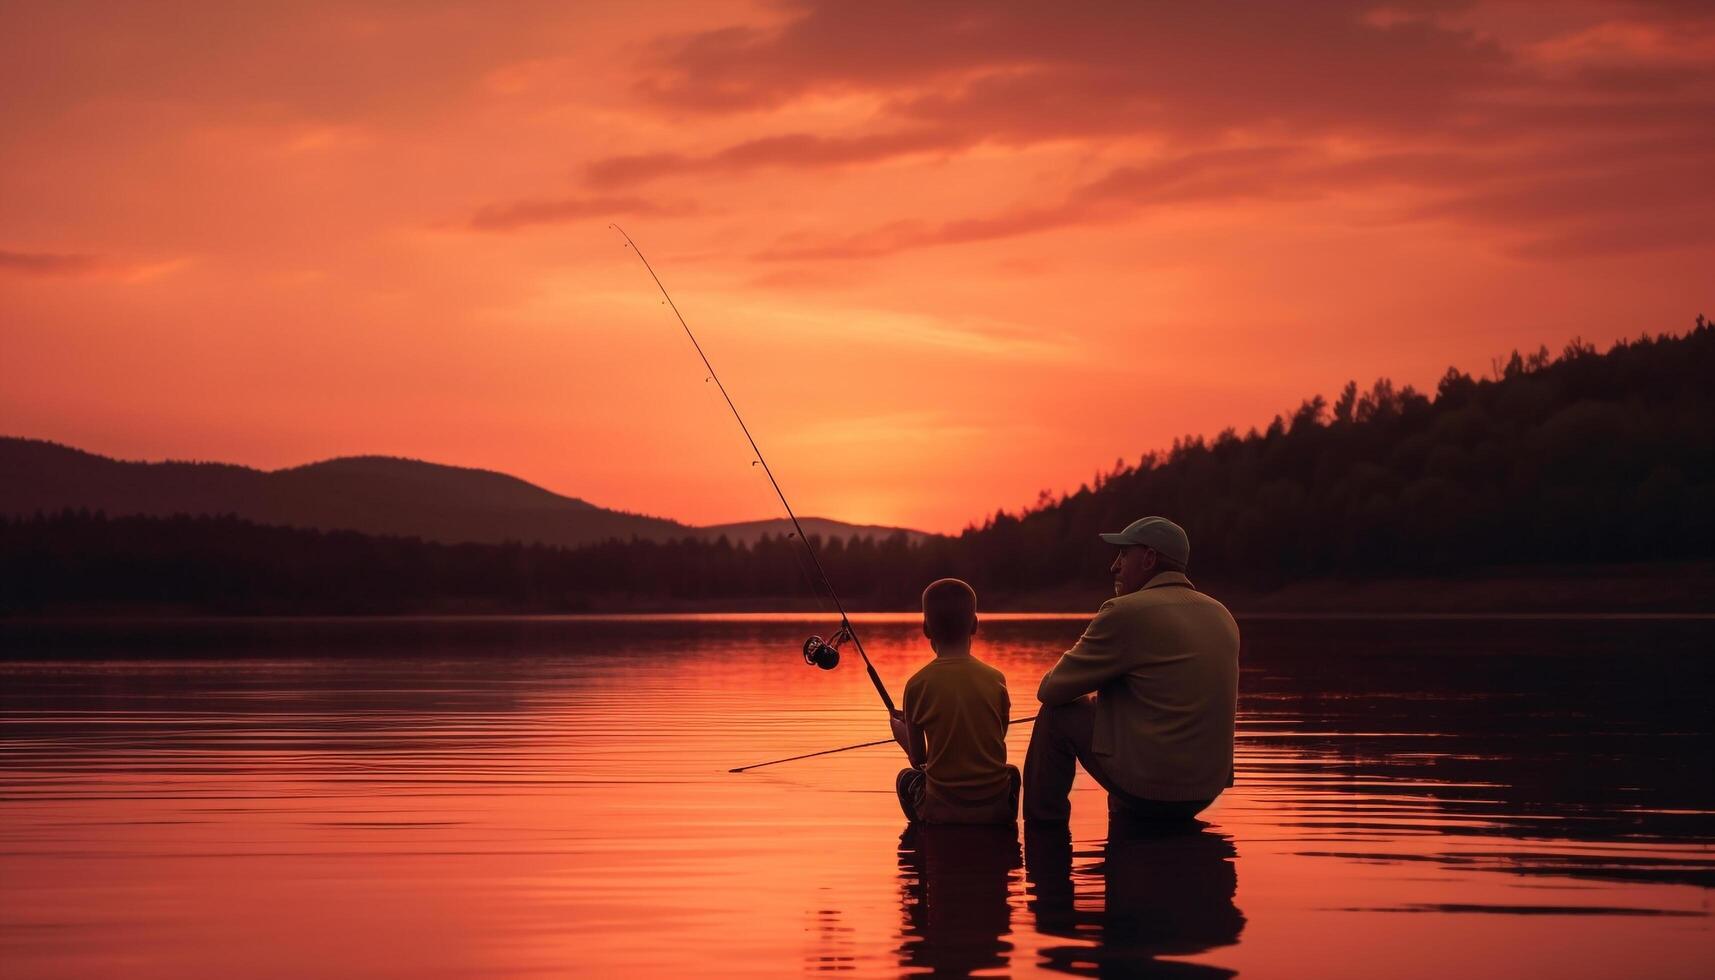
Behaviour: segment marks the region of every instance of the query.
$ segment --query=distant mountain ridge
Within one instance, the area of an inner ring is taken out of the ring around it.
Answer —
[[[792,531],[785,518],[698,527],[667,519],[609,509],[550,491],[504,473],[384,456],[343,457],[272,471],[225,463],[121,461],[43,440],[0,436],[0,514],[21,515],[75,508],[105,511],[110,515],[233,514],[261,524],[417,537],[443,543],[522,541],[570,547],[614,538],[656,540],[727,537],[736,543]],[[825,537],[888,536],[901,531],[914,541],[924,537],[923,531],[848,523],[822,518],[802,518],[805,533]]]

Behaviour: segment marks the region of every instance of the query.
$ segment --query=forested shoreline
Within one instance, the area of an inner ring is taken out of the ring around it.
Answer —
[[[1079,490],[1016,512],[1001,511],[956,536],[865,538],[821,543],[821,559],[846,599],[863,608],[911,608],[923,583],[945,574],[967,578],[996,606],[1012,597],[1104,591],[1108,550],[1094,536],[1149,512],[1169,515],[1185,526],[1193,543],[1192,572],[1200,584],[1261,596],[1304,581],[1461,580],[1498,567],[1559,569],[1702,562],[1715,558],[1715,328],[1700,318],[1689,334],[1623,341],[1604,353],[1575,339],[1559,353],[1512,354],[1481,379],[1450,368],[1432,393],[1380,380],[1364,391],[1352,383],[1331,400],[1316,395],[1260,430],[1187,438],[1100,475]],[[685,606],[745,608],[815,598],[801,543],[769,536],[751,546],[719,540],[613,541],[573,548],[516,543],[447,545],[407,538],[265,526],[222,515],[144,517],[63,511],[0,519],[0,609],[14,615],[68,608],[156,608],[219,613],[304,612],[355,613],[462,609],[552,612]]]

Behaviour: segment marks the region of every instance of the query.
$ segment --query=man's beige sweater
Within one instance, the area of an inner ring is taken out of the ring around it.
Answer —
[[[1094,691],[1097,697],[1092,751],[1101,756],[1112,779],[1128,793],[1155,801],[1211,800],[1231,784],[1238,669],[1239,635],[1235,621],[1223,604],[1195,590],[1183,573],[1165,572],[1154,576],[1141,590],[1106,601],[1079,640],[1041,680],[1037,697],[1045,705],[1066,704]]]

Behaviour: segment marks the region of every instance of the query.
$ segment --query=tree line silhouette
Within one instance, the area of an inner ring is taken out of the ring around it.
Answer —
[[[1715,558],[1715,327],[1700,316],[1688,334],[1622,341],[1606,352],[1575,339],[1555,358],[1546,348],[1496,361],[1481,379],[1450,368],[1431,394],[1380,379],[1365,391],[1351,382],[1333,400],[1309,398],[1262,429],[1184,438],[1131,464],[1122,461],[1078,490],[1015,512],[1001,511],[957,535],[817,540],[822,561],[846,600],[866,607],[911,608],[923,584],[944,574],[966,578],[989,599],[1069,587],[1105,588],[1109,551],[1095,536],[1153,512],[1183,523],[1193,544],[1192,571],[1198,582],[1264,590],[1300,579],[1456,575],[1495,565],[1576,565]],[[807,599],[817,591],[800,541],[769,536],[750,546],[721,540],[615,540],[570,549],[523,543],[446,545],[416,539],[257,525],[231,516],[113,517],[83,510],[0,519],[0,609],[29,610],[68,604],[154,604],[214,611],[388,611],[456,607],[553,610],[619,608],[656,603]]]

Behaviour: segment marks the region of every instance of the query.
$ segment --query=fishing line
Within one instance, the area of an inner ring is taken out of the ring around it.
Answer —
[[[840,617],[840,630],[826,643],[819,637],[812,637],[804,643],[805,661],[825,669],[832,669],[838,662],[838,649],[848,639],[859,653],[871,681],[890,715],[897,710],[891,697],[853,629],[846,611],[809,538],[804,531],[759,447],[706,354],[658,275],[631,237],[614,222],[609,225],[619,233],[646,268],[707,369],[709,379],[715,383],[756,457],[754,463],[762,467],[807,552]]]
[[[798,755],[730,769],[728,773],[740,773],[756,769],[794,761],[886,744],[896,744],[896,739],[888,738]],[[1032,716],[1009,720],[1008,726],[1034,721],[1038,716]]]
[[[825,613],[828,609],[828,605],[822,594],[821,586],[814,579],[810,567],[806,565],[800,548],[795,546],[789,549],[794,557],[796,564],[804,578],[808,587],[818,606]],[[803,542],[804,549],[808,549],[808,541]],[[796,532],[787,537],[797,537]]]

